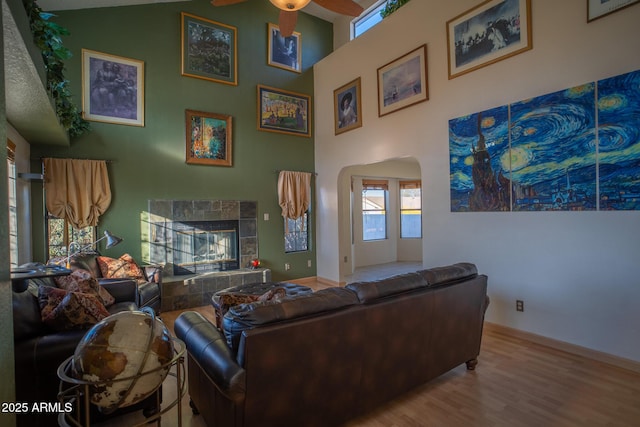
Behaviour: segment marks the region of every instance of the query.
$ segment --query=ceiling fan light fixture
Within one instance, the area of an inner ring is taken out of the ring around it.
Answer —
[[[296,11],[306,6],[312,0],[270,0],[271,3],[278,8],[285,11]]]

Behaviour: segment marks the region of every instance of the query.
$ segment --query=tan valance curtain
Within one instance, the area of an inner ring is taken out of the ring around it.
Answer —
[[[421,187],[421,181],[419,180],[413,180],[409,181],[400,181],[399,184],[400,189],[420,189]]]
[[[79,229],[89,226],[96,226],[100,215],[104,213],[111,203],[111,193],[106,163],[104,160],[91,160],[44,158],[45,180],[46,208],[54,216],[65,219],[75,228]]]
[[[363,190],[388,190],[388,180],[372,179],[363,179],[362,182],[362,186]]]
[[[296,219],[304,215],[310,206],[311,190],[310,181],[311,183],[311,173],[290,171],[282,171],[279,173],[278,186],[278,200],[282,210],[282,217],[290,219]]]

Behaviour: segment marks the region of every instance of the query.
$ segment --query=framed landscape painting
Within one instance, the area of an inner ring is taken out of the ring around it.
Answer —
[[[301,33],[297,32],[293,32],[292,36],[283,37],[280,32],[279,26],[271,23],[268,23],[268,65],[296,72],[301,73],[302,47]]]
[[[257,106],[258,104],[257,124],[258,130],[272,132],[310,137],[311,135],[311,125],[310,121],[311,113],[311,96],[292,92],[260,85],[257,85]]]
[[[138,126],[144,126],[144,62],[89,50],[82,48],[82,94],[83,118],[91,121]]]
[[[426,43],[416,49],[377,69],[378,77],[378,108],[379,116],[383,116],[403,108],[428,100],[427,57],[427,50]]]
[[[634,4],[640,3],[640,0],[587,0],[588,22],[590,22],[594,20],[605,16],[624,8],[630,6]]]
[[[532,48],[531,17],[531,0],[488,0],[452,19],[447,22],[448,67],[449,79],[454,78],[526,51]]]
[[[237,31],[236,27],[220,23],[183,12],[181,12],[181,29],[182,75],[232,85],[237,85]]]
[[[362,126],[361,101],[361,77],[358,78],[335,90],[334,91],[334,110],[335,118],[334,122],[336,135]]]
[[[219,166],[232,166],[232,117],[228,115],[203,112],[191,110],[186,110],[186,163],[191,164],[216,165]]]

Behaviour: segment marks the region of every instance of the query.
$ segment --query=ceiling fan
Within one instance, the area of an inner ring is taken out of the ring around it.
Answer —
[[[306,6],[311,0],[268,0],[280,10],[279,21],[279,29],[282,36],[285,37],[291,36],[296,25],[297,19],[297,11]],[[363,7],[352,0],[313,0],[317,4],[333,12],[350,16],[359,16],[363,11]],[[225,6],[243,2],[247,0],[211,0],[212,6]]]

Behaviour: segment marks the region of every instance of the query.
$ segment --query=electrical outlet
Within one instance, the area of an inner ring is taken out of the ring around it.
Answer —
[[[516,311],[521,312],[525,311],[524,310],[524,304],[523,300],[516,300]]]
[[[312,261],[310,259],[307,261],[307,265],[309,268],[312,267]]]
[[[348,257],[346,256],[344,256],[344,263],[347,263],[348,261]]]
[[[286,271],[290,270],[291,269],[291,265],[289,263],[285,263],[285,267],[284,265]]]

